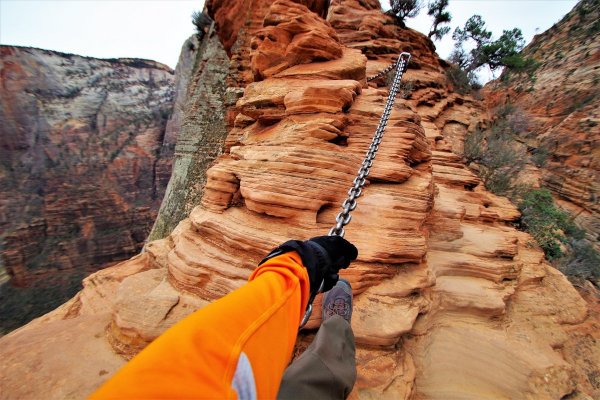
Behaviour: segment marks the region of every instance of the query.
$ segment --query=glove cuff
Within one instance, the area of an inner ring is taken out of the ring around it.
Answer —
[[[266,256],[259,264],[259,266],[272,258],[291,251],[295,251],[300,255],[302,262],[308,273],[310,284],[310,291],[315,294],[325,277],[326,272],[331,268],[333,262],[329,254],[325,248],[319,244],[311,240],[305,241],[290,240],[277,247]]]
[[[282,254],[292,251],[296,251],[300,256],[304,265],[308,269],[318,268],[316,266],[321,266],[323,270],[327,270],[332,263],[332,261],[328,253],[324,247],[317,243],[311,240],[305,241],[290,240],[282,244],[270,252],[258,265],[260,266],[268,260]]]
[[[258,266],[263,264],[270,259],[285,253],[292,251],[296,251],[300,254],[298,243],[300,242],[294,240],[290,240],[282,244],[271,251],[264,259],[259,262]]]

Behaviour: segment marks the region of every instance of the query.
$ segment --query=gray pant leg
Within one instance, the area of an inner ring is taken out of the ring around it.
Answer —
[[[349,323],[337,314],[326,320],[321,326],[315,338],[306,351],[287,368],[283,376],[278,395],[278,399],[308,399],[312,400],[329,399],[344,399],[350,394],[356,379],[355,342],[353,333]]]

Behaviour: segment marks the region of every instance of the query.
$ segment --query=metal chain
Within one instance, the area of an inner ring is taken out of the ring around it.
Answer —
[[[398,63],[398,61],[396,61],[392,63],[387,67],[383,70],[376,74],[376,75],[369,77],[366,78],[367,82],[369,82],[384,76],[396,67]]]
[[[411,58],[410,53],[403,52],[397,61],[376,75],[366,79],[369,81],[376,79],[386,74],[396,67],[396,73],[388,95],[387,101],[378,126],[375,132],[373,139],[351,188],[348,192],[348,197],[342,204],[342,211],[336,216],[336,224],[329,232],[328,236],[339,236],[343,237],[345,234],[344,226],[348,224],[351,220],[351,212],[356,208],[357,204],[356,200],[361,194],[371,167],[382,140],[385,128],[387,124],[397,93],[399,89],[402,76]],[[317,293],[322,292],[324,287],[324,280],[322,280],[318,290],[311,295],[306,311],[299,327],[300,330],[307,322],[312,312],[312,304]]]
[[[400,87],[400,83],[403,74],[411,58],[411,54],[403,51],[397,61],[375,76],[367,79],[368,81],[375,79],[396,68],[396,74],[390,88],[386,104],[371,143],[356,177],[353,182],[353,186],[348,190],[348,198],[341,204],[342,210],[336,217],[336,224],[329,232],[329,236],[339,236],[343,237],[345,233],[344,227],[351,222],[351,212],[356,208],[357,204],[356,199],[362,194],[362,190],[366,183],[366,178],[369,174],[369,172],[381,143],[386,126],[394,104],[395,98]]]

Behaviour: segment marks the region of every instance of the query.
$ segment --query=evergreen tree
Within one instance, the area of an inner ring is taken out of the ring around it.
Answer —
[[[431,40],[432,36],[436,40],[440,40],[452,29],[448,26],[444,26],[440,27],[440,25],[450,23],[452,18],[450,12],[445,10],[448,6],[450,0],[436,0],[428,4],[428,15],[433,17],[433,24],[428,36]]]
[[[391,0],[390,2],[391,8],[388,12],[388,14],[395,16],[397,20],[401,26],[405,26],[404,20],[407,18],[412,18],[417,16],[422,7],[422,0]]]
[[[501,67],[517,67],[522,64],[523,59],[519,52],[523,49],[525,42],[521,30],[517,28],[510,30],[504,30],[503,34],[496,40],[492,40],[492,33],[486,29],[484,20],[479,15],[475,15],[468,19],[463,28],[457,27],[452,36],[455,41],[455,48],[450,59],[468,74],[487,64],[492,71]],[[464,44],[469,41],[474,42],[474,48],[468,52],[464,49]]]

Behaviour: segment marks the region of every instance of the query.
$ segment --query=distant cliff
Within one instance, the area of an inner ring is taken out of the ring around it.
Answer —
[[[539,65],[531,74],[505,71],[501,78],[485,87],[487,102],[491,109],[509,106],[516,110],[525,126],[518,134],[518,140],[524,143],[537,162],[540,174],[540,183],[552,191],[561,205],[576,216],[576,220],[588,233],[588,238],[598,246],[600,239],[600,40],[600,2],[596,0],[583,0],[559,22],[545,32],[534,37],[533,41],[522,51],[523,56],[533,58]]]
[[[179,128],[176,120],[171,124],[169,136],[165,132],[175,98],[174,71],[164,65],[149,60],[127,59],[103,60],[31,48],[0,46],[0,264],[11,281],[0,286],[1,330],[10,329],[61,304],[79,289],[81,279],[93,271],[131,256],[139,252],[154,220],[170,175],[172,152]]]

